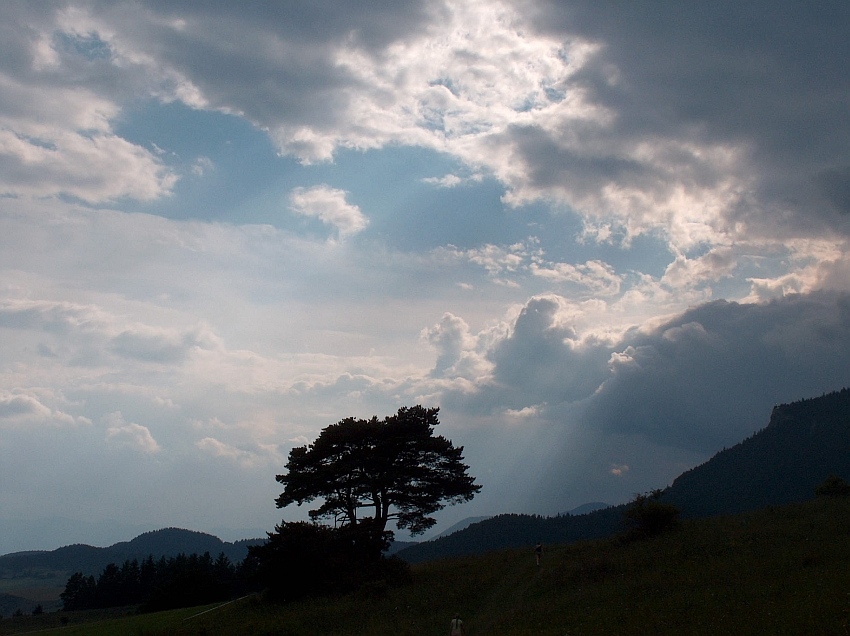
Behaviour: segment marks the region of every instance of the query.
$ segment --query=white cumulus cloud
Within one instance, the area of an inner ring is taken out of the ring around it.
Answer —
[[[108,443],[132,449],[142,453],[149,454],[158,453],[161,449],[148,428],[133,422],[125,422],[122,412],[114,412],[104,418],[108,426],[106,430],[106,439]]]
[[[293,212],[301,216],[317,218],[325,225],[335,229],[341,239],[362,231],[368,224],[368,220],[358,206],[350,204],[346,201],[346,192],[323,185],[310,188],[296,188],[289,195],[290,208]]]

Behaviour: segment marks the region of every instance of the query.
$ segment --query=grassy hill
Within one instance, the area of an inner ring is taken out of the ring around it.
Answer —
[[[850,630],[850,499],[823,499],[732,516],[686,520],[680,528],[654,539],[627,544],[611,539],[548,547],[541,567],[536,566],[531,549],[514,549],[415,565],[411,583],[398,589],[368,588],[350,596],[271,606],[254,596],[200,615],[204,608],[75,624],[85,616],[72,615],[63,635],[97,634],[254,635],[422,636],[444,633],[454,612],[460,612],[471,636],[483,635],[648,634],[840,634]],[[0,635],[56,626],[61,614],[0,620]]]

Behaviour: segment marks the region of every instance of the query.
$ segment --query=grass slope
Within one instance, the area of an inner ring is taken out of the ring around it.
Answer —
[[[314,634],[349,636],[415,636],[445,633],[453,613],[460,612],[471,636],[494,635],[696,634],[843,634],[850,629],[850,500],[820,500],[734,516],[685,521],[679,529],[651,540],[623,545],[614,539],[548,547],[541,567],[536,567],[531,547],[433,562],[414,567],[412,584],[390,591],[374,587],[346,597],[273,606],[253,597],[186,620],[201,608],[67,626],[62,634],[135,634],[296,636]],[[0,634],[14,633],[11,619],[0,620]],[[38,618],[59,622],[58,614]]]

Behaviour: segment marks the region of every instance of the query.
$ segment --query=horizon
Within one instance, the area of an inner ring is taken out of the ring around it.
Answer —
[[[110,548],[122,543],[129,543],[143,536],[169,530],[175,530],[214,537],[226,544],[233,545],[240,542],[263,538],[267,531],[262,529],[243,529],[222,528],[206,530],[169,526],[155,528],[130,526],[111,520],[95,524],[62,518],[23,520],[0,519],[0,556],[32,552],[49,552],[73,545],[83,545],[99,548]],[[433,541],[465,529],[470,525],[504,515],[526,514],[531,517],[556,518],[563,516],[581,516],[602,510],[625,506],[639,496],[635,493],[630,500],[618,503],[594,501],[551,515],[540,515],[536,513],[519,513],[504,511],[491,515],[465,517],[447,527],[442,527],[439,523],[420,535],[412,536],[394,529],[402,537],[396,536],[393,541],[407,544]],[[675,490],[678,478],[695,470],[701,470],[711,464],[716,458],[746,446],[771,429],[776,411],[780,407],[806,407],[807,403],[813,402],[822,405],[825,399],[845,397],[850,387],[793,402],[774,405],[769,422],[750,436],[729,447],[725,447],[713,455],[708,461],[685,471],[664,488],[654,488],[646,491],[646,495],[659,491]],[[101,536],[101,540],[66,540],[73,532]],[[44,547],[28,549],[22,546],[34,544],[33,536],[40,536]],[[3,546],[19,543],[21,535],[26,536],[29,543],[23,544],[17,549],[8,549]],[[77,527],[72,531],[68,530],[68,525]],[[779,423],[787,419],[780,416]],[[830,475],[840,474],[829,470]],[[16,525],[18,530],[9,531]]]
[[[622,502],[671,480],[767,425],[772,407],[850,387],[850,75],[845,64],[850,3],[787,7],[761,0],[678,6],[634,2],[614,9],[586,0],[433,0],[403,3],[294,1],[285,4],[64,0],[46,5],[15,2],[0,5],[0,471],[0,516],[195,529],[264,528],[307,517],[306,507],[278,510],[274,503],[288,453],[344,418],[386,417],[406,405],[440,406],[439,433],[460,447],[482,492],[470,502],[438,513],[439,527],[508,510],[550,516],[592,501]]]
[[[60,517],[36,519],[0,519],[0,528],[3,532],[0,536],[0,556],[23,552],[48,552],[72,545],[86,545],[98,548],[107,548],[119,543],[128,542],[144,534],[171,529],[177,529],[209,535],[231,544],[241,541],[262,538],[273,529],[249,529],[223,528],[204,530],[171,526],[148,528],[141,526],[130,526],[111,519],[104,520],[96,524],[88,524],[82,520]],[[458,530],[469,524],[470,520],[482,520],[496,515],[466,517],[444,528],[436,526],[420,536],[400,538],[396,537],[395,541],[428,541]],[[598,506],[603,502],[589,502],[573,509],[558,514],[573,514],[589,505]],[[62,537],[77,537],[92,536],[97,538],[65,541]],[[31,537],[39,535],[39,529],[42,535],[33,541]],[[68,525],[77,526],[69,532]],[[34,543],[44,547],[29,547]],[[18,547],[8,550],[7,545]],[[17,525],[17,531],[9,529]],[[507,511],[498,514],[512,514]]]

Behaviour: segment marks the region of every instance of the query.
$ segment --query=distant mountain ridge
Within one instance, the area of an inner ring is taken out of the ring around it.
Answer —
[[[567,513],[574,516],[586,514],[610,507],[610,504],[602,502],[590,502],[572,509]]]
[[[454,524],[445,530],[436,535],[433,539],[434,539],[449,535],[464,529],[468,527],[469,525],[491,518],[491,516],[478,516],[476,517],[468,517]]]
[[[102,547],[108,546],[151,529],[150,525],[133,524],[112,520],[105,520],[96,522],[56,516],[33,519],[20,519],[0,518],[0,555],[24,551],[45,551],[68,545],[80,543]],[[254,536],[252,533],[241,536]]]
[[[850,482],[850,389],[846,388],[823,396],[774,407],[766,427],[732,448],[722,450],[705,463],[681,474],[663,493],[662,500],[677,505],[684,517],[700,517],[740,512],[812,499],[817,486],[833,473]],[[622,516],[627,503],[576,516],[570,514],[547,517],[528,515],[500,515],[479,522],[452,534],[408,547],[398,552],[398,557],[415,562],[532,545],[538,540],[547,543],[566,543],[609,536],[620,529]]]
[[[120,564],[127,560],[142,560],[152,554],[155,558],[176,556],[181,553],[188,555],[193,553],[202,554],[208,551],[214,558],[223,552],[234,563],[243,560],[247,554],[248,545],[264,542],[266,538],[248,539],[231,543],[205,533],[176,528],[166,528],[144,533],[131,540],[103,548],[80,544],[65,546],[55,550],[18,552],[0,556],[0,578],[13,578],[27,571],[82,572],[86,575],[97,576],[104,567],[110,563]]]

